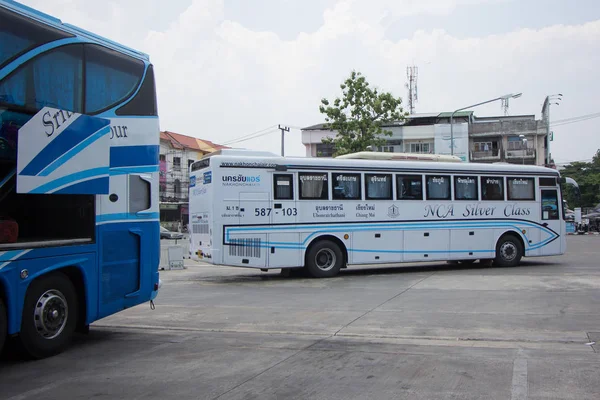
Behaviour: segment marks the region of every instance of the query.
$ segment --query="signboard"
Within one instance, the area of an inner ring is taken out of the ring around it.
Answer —
[[[436,124],[434,130],[435,134],[434,139],[434,148],[436,154],[447,155],[452,155],[451,146],[451,142],[453,142],[454,148],[453,155],[460,157],[463,162],[469,162],[469,150],[468,127],[468,123],[453,123],[453,140],[451,140],[451,129],[450,124]]]

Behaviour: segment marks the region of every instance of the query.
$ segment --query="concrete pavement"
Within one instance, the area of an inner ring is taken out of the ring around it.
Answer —
[[[91,334],[78,337],[71,349],[62,355],[33,363],[13,358],[0,362],[0,399],[66,398],[255,399],[348,399],[352,398],[385,399],[600,399],[600,356],[589,342],[600,339],[600,236],[569,236],[569,252],[563,257],[525,260],[523,266],[510,269],[453,266],[438,263],[393,267],[350,268],[334,279],[283,278],[278,271],[268,272],[188,263],[188,269],[160,272],[164,283],[154,311],[144,304],[93,324]]]

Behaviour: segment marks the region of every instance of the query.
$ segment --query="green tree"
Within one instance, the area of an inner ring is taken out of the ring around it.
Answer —
[[[580,198],[577,197],[574,189],[569,185],[564,186],[564,195],[570,208],[577,207],[592,207],[600,203],[600,150],[598,150],[594,156],[591,162],[573,162],[565,166],[561,171],[561,176],[573,178],[578,183],[580,191]]]
[[[380,146],[385,144],[385,136],[391,136],[392,132],[382,128],[382,124],[394,121],[403,121],[406,115],[401,106],[402,101],[400,97],[396,98],[389,92],[379,92],[377,88],[371,88],[363,75],[359,72],[353,71],[340,87],[342,91],[342,96],[337,98],[331,103],[323,97],[319,109],[321,113],[325,115],[326,129],[334,130],[338,132],[335,138],[325,138],[321,142],[333,144],[334,150],[334,156],[367,150],[368,146]]]

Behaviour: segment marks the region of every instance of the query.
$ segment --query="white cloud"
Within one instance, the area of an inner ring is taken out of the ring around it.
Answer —
[[[362,71],[373,84],[405,97],[405,69],[413,61],[420,67],[418,112],[446,111],[512,92],[523,92],[523,97],[511,102],[511,114],[540,114],[542,100],[547,94],[562,92],[565,96],[562,106],[553,108],[553,120],[599,111],[594,100],[600,89],[596,69],[600,62],[600,20],[573,26],[556,25],[537,30],[525,29],[485,37],[457,38],[441,29],[415,32],[411,37],[394,42],[385,38],[385,28],[391,18],[425,14],[446,14],[466,4],[496,2],[500,0],[387,0],[376,2],[341,0],[323,12],[323,25],[313,33],[301,33],[293,40],[281,40],[275,33],[251,31],[236,21],[226,20],[222,0],[191,0],[177,4],[182,13],[160,23],[149,23],[161,18],[159,1],[109,2],[110,25],[101,12],[102,6],[79,0],[31,0],[28,4],[43,7],[62,19],[139,48],[149,53],[156,67],[162,128],[219,142],[223,142],[277,123],[305,126],[323,120],[317,111],[320,98],[337,96],[339,84],[353,68]],[[593,121],[557,128],[553,148],[556,158],[564,160],[589,158],[600,145],[600,135],[596,135]],[[242,145],[279,152],[279,136],[275,133]],[[288,134],[287,153],[304,154],[297,130]],[[500,104],[494,104],[476,110],[480,116],[500,113]],[[55,8],[57,3],[71,7]]]

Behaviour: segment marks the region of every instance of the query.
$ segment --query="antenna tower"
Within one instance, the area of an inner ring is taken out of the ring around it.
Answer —
[[[501,107],[503,110],[505,116],[508,116],[509,106],[509,99],[507,98],[503,98],[501,102]]]
[[[415,104],[418,100],[417,80],[418,76],[418,67],[414,65],[407,67],[407,77],[408,81],[405,85],[408,90],[408,108],[410,114],[414,114]]]

